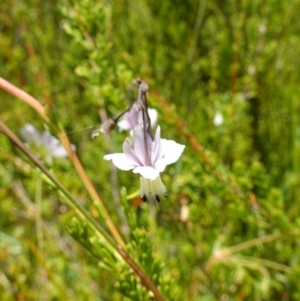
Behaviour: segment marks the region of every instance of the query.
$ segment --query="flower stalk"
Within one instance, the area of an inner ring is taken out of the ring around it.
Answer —
[[[58,137],[62,144],[66,150],[70,159],[76,170],[80,178],[87,190],[100,214],[117,243],[124,247],[126,246],[119,232],[113,222],[107,210],[100,197],[96,191],[92,183],[88,177],[83,167],[76,154],[73,150],[70,142],[67,136],[62,129],[58,127],[49,120],[51,119],[47,116],[45,108],[33,97],[27,93],[0,77],[0,88],[15,96],[30,106],[53,128],[58,133]]]
[[[160,292],[155,285],[140,268],[120,244],[117,244],[103,228],[100,224],[96,222],[85,208],[78,202],[76,200],[62,184],[57,180],[55,176],[51,174],[45,166],[41,163],[39,159],[34,156],[30,151],[10,130],[0,119],[0,131],[10,139],[31,161],[51,180],[63,195],[70,205],[77,213],[80,218],[88,224],[95,233],[106,240],[108,242],[112,252],[115,254],[117,251],[117,258],[122,259],[135,271],[136,275],[140,278],[141,282],[146,288],[152,292],[157,300],[162,301],[167,301],[164,297]]]

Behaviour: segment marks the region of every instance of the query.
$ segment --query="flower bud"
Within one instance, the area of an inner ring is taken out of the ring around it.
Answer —
[[[92,132],[91,137],[93,139],[98,136],[99,136],[100,133],[108,133],[112,131],[115,127],[116,123],[113,118],[111,118],[107,120],[101,125],[100,129],[96,130]]]

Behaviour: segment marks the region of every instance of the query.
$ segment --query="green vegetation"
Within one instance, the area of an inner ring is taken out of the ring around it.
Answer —
[[[52,300],[191,300],[196,301],[257,300],[300,300],[300,217],[300,55],[300,21],[298,17],[300,1],[216,0],[158,1],[26,0],[20,1],[2,0],[0,8],[0,77],[37,99],[42,106],[38,112],[12,91],[6,91],[7,83],[0,81],[0,300]],[[168,199],[162,198],[154,219],[148,204],[139,200],[139,174],[117,170],[110,162],[103,159],[104,154],[120,152],[127,133],[116,130],[91,140],[91,133],[106,119],[126,109],[137,96],[131,82],[139,76],[149,85],[148,99],[149,107],[158,109],[158,123],[161,127],[162,138],[173,140],[186,146],[180,159],[160,174],[168,190]],[[79,161],[74,157],[46,160],[47,150],[31,145],[28,156],[4,134],[4,124],[21,140],[20,129],[29,122],[41,132],[48,130],[67,147],[64,131],[75,148]],[[31,154],[38,157],[41,163],[30,158]]]

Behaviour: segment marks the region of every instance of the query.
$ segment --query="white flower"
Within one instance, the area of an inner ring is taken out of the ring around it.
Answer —
[[[20,132],[22,137],[29,145],[33,145],[40,149],[46,153],[46,160],[51,162],[51,158],[63,158],[68,156],[67,152],[60,142],[59,140],[54,137],[47,131],[44,131],[41,135],[40,133],[34,126],[30,124],[26,124],[25,126],[21,128]],[[72,145],[72,149],[74,150],[76,149],[74,145]]]
[[[128,112],[125,113],[121,121],[118,122],[118,126],[121,132],[123,130],[129,131],[132,131],[138,124],[142,126],[143,122],[142,111],[138,111],[135,105],[133,105]],[[149,108],[148,111],[149,116],[151,121],[151,127],[152,127],[156,124],[158,116],[158,113],[156,109]]]
[[[214,117],[213,122],[215,126],[219,126],[223,124],[224,119],[222,114],[219,112],[217,112]]]
[[[164,171],[166,166],[177,161],[181,155],[185,147],[184,145],[179,144],[174,141],[160,138],[160,128],[158,125],[155,136],[153,141],[151,137],[144,129],[141,125],[137,125],[134,129],[133,134],[133,147],[127,137],[123,144],[123,153],[110,154],[103,157],[104,159],[111,160],[116,167],[122,170],[133,170],[134,173],[139,173],[141,176],[140,180],[141,186],[141,198],[145,201],[146,199],[159,201],[159,196],[163,195],[167,196],[167,191],[160,178],[160,172]]]

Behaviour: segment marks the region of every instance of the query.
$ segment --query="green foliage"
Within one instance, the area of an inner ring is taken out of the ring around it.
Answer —
[[[1,76],[38,99],[57,128],[63,127],[76,147],[76,152],[125,243],[124,250],[167,300],[300,300],[299,241],[300,154],[299,83],[299,0],[283,1],[161,1],[97,1],[87,0],[37,1],[33,0],[19,1],[3,0],[0,11],[0,54]],[[67,202],[53,182],[40,172],[4,135],[0,134],[0,300],[154,300],[153,293],[145,287],[141,279],[99,229],[109,232],[97,203],[80,180],[75,169],[67,159],[55,159],[47,166],[90,215],[99,227],[94,226]],[[162,137],[187,145],[178,163],[169,166],[161,176],[169,192],[169,199],[163,199],[155,214],[139,198],[139,177],[134,173],[118,171],[103,158],[104,154],[120,152],[127,133],[115,131],[92,141],[89,134],[103,121],[127,108],[135,95],[131,83],[138,76],[149,84],[149,106],[158,108]],[[29,106],[0,89],[0,118],[18,137],[20,128],[26,123],[31,123],[41,131],[48,126]],[[31,147],[31,151],[43,159],[41,150]],[[217,113],[224,118],[219,125],[214,122]],[[57,135],[56,127],[50,127],[51,133]]]

